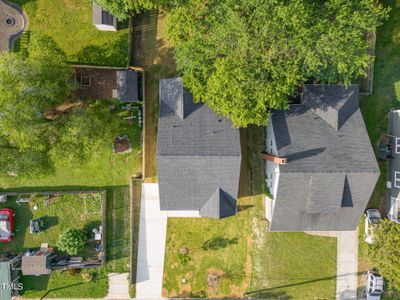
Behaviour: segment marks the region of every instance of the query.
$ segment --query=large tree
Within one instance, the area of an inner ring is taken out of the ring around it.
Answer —
[[[47,155],[51,142],[55,138],[56,130],[56,124],[45,117],[48,110],[66,101],[74,87],[71,81],[72,69],[64,63],[64,56],[51,39],[41,35],[32,35],[29,50],[29,57],[25,58],[18,54],[11,52],[1,52],[0,57],[0,163],[1,173],[8,172],[35,175],[45,170],[51,170],[51,164]]]
[[[400,289],[400,247],[399,249],[400,241],[400,224],[395,223],[386,219],[385,218],[377,227],[374,233],[374,243],[370,247],[369,255],[372,262],[378,269],[381,274],[389,283],[390,287],[397,289]]]
[[[188,0],[186,4],[173,6],[168,12],[168,34],[175,46],[175,58],[186,87],[193,93],[195,100],[205,102],[216,112],[230,118],[236,127],[244,127],[250,124],[265,125],[268,120],[270,109],[279,109],[287,107],[287,98],[295,92],[301,84],[310,79],[316,82],[349,84],[353,79],[366,75],[365,71],[372,58],[367,52],[370,45],[367,37],[375,31],[387,14],[387,10],[374,0],[327,0],[323,1],[305,0],[290,0],[286,1],[270,0]]]

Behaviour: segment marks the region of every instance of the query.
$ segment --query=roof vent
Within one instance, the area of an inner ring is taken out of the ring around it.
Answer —
[[[287,158],[275,156],[267,153],[262,153],[262,159],[265,160],[271,161],[278,164],[283,165],[287,164]]]

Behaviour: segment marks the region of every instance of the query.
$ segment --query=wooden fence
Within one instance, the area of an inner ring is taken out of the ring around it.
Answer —
[[[372,33],[366,38],[370,41],[371,45],[369,49],[369,54],[374,58],[372,62],[369,65],[367,71],[366,70],[367,76],[364,78],[359,79],[360,95],[369,95],[373,93],[373,83],[374,67],[375,55],[376,37],[376,33]]]

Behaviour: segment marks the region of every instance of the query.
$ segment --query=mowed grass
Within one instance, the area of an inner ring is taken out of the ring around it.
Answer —
[[[262,273],[256,272],[252,275],[254,284],[251,296],[255,298],[268,299],[334,299],[336,284],[336,239],[332,238],[312,236],[302,233],[275,233],[269,232],[265,234],[264,248],[259,248],[257,253],[255,254],[260,261],[262,266]]]
[[[106,32],[97,30],[92,24],[92,4],[90,0],[14,0],[14,2],[20,5],[26,13],[28,20],[28,30],[34,33],[37,32],[51,37],[64,52],[71,63],[113,66],[126,66],[128,54],[128,30],[124,29],[114,32]]]
[[[252,245],[251,219],[249,210],[240,211],[236,216],[220,220],[214,220],[201,218],[193,219],[169,218],[168,223],[166,255],[163,286],[163,297],[202,297],[213,298],[230,297],[234,298],[243,296],[250,283],[252,263],[251,251]],[[215,272],[221,279],[220,284],[215,288],[207,286],[207,275]],[[186,266],[178,258],[181,247],[187,247],[189,251],[189,261]],[[187,279],[186,283],[182,284],[182,279]]]
[[[86,270],[81,273],[73,274],[68,271],[54,271],[51,275],[33,276],[22,276],[20,282],[24,285],[24,289],[20,293],[23,298],[40,299],[45,296],[45,298],[64,298],[68,299],[77,298],[102,298],[106,296],[108,291],[108,282],[107,273],[104,268],[93,268],[95,269]],[[91,272],[93,276],[93,280],[87,282],[82,279],[82,274],[86,272]]]

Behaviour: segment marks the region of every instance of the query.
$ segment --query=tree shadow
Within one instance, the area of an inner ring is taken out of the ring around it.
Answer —
[[[238,238],[236,237],[231,239],[221,236],[217,236],[204,242],[201,248],[204,250],[216,250],[228,247],[228,246],[237,244],[238,242]]]
[[[44,224],[44,229],[45,231],[49,229],[54,226],[58,225],[59,221],[59,218],[56,216],[45,216],[41,218]]]
[[[22,295],[29,296],[30,292],[40,291],[47,290],[50,278],[50,275],[43,275],[39,276],[22,276],[20,280],[20,281],[23,285],[23,289],[19,292]]]

